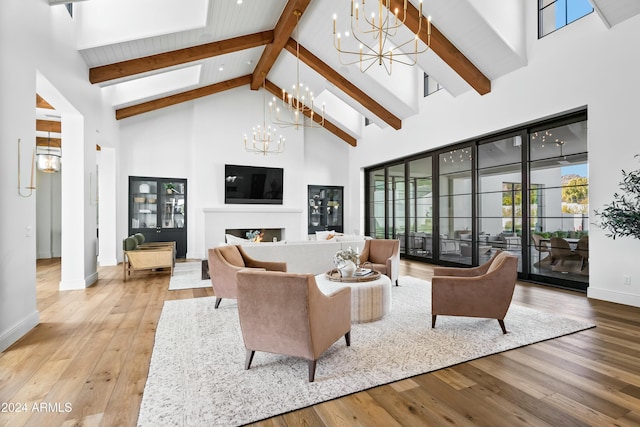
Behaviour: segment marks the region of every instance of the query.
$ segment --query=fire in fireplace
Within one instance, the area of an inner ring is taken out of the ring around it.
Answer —
[[[280,228],[249,228],[245,229],[226,229],[225,233],[241,238],[246,239],[257,241],[262,241],[266,242],[279,241],[283,240],[284,229]]]

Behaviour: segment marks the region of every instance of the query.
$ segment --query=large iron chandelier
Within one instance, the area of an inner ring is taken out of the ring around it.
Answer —
[[[430,47],[431,31],[431,17],[427,17],[427,38],[426,47],[422,48],[419,44],[423,18],[422,11],[422,0],[420,0],[418,15],[418,31],[414,33],[414,37],[407,40],[397,40],[398,31],[404,24],[407,17],[407,0],[404,0],[402,19],[399,18],[399,11],[397,7],[392,13],[390,0],[378,0],[378,13],[373,12],[368,14],[365,7],[365,0],[362,0],[362,12],[358,3],[351,0],[351,34],[356,41],[345,40],[346,47],[341,44],[342,35],[336,31],[337,23],[337,18],[334,14],[333,21],[334,47],[339,52],[339,59],[342,65],[351,65],[359,63],[361,72],[365,72],[375,63],[384,67],[387,73],[391,75],[393,62],[412,66],[416,64],[418,55],[427,51]],[[343,62],[341,54],[347,55],[355,59]],[[345,31],[344,38],[349,39],[349,32]],[[359,43],[356,49],[355,43]]]
[[[307,86],[300,82],[300,69],[298,24],[301,12],[295,9],[294,14],[297,20],[296,27],[296,83],[292,85],[292,93],[287,93],[285,89],[282,89],[282,98],[283,110],[278,106],[276,97],[269,103],[270,119],[272,123],[282,127],[295,127],[296,130],[301,127],[312,128],[319,128],[324,126],[325,118],[325,107],[323,103],[322,108],[322,112],[319,119],[316,122],[316,115],[314,111],[314,96]],[[309,115],[309,120],[305,120],[304,115]]]

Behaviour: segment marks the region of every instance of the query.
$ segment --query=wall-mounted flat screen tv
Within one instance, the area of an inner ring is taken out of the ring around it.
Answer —
[[[225,204],[283,204],[283,169],[279,168],[252,166],[232,165],[225,165]]]

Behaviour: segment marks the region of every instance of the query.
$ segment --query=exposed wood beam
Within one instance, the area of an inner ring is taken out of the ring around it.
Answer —
[[[230,89],[245,85],[250,84],[252,76],[250,75],[240,77],[188,91],[164,97],[138,104],[116,110],[116,119],[118,120],[126,118],[155,110],[180,103],[221,92]]]
[[[304,63],[317,72],[337,87],[395,129],[399,130],[402,125],[401,119],[394,115],[373,99],[353,84],[346,78],[341,75],[301,45],[299,47],[299,57]],[[297,42],[290,37],[285,47],[291,54],[296,55]]]
[[[272,43],[274,36],[274,30],[269,30],[262,32],[238,37],[177,50],[129,60],[103,66],[91,68],[89,72],[89,79],[91,83],[98,83],[142,73],[226,54]]]
[[[471,86],[481,95],[488,94],[491,90],[491,81],[467,58],[431,23],[431,40],[430,47],[433,51]],[[412,4],[408,3],[405,25],[414,33],[418,31],[419,22],[418,17],[419,11]],[[422,15],[422,30],[419,35],[420,39],[426,44],[428,39],[427,34],[427,18]],[[390,0],[390,10],[397,8],[402,11],[404,2],[401,0]]]
[[[325,118],[324,124],[324,128],[345,141],[353,147],[357,146],[357,139],[348,134],[348,133],[331,122]],[[281,99],[282,95],[282,89],[273,83],[268,80],[267,79],[264,83],[265,88],[277,98]],[[320,123],[322,119],[318,114],[314,114],[313,119],[315,122]],[[304,113],[306,117],[310,118],[312,116],[308,110],[305,110]],[[287,98],[287,94],[285,92],[285,98]]]
[[[38,94],[36,94],[36,106],[37,108],[50,109],[54,110],[54,107],[50,104],[43,98]]]
[[[36,122],[36,131],[52,132],[61,133],[61,122],[57,121],[54,121],[37,119]]]
[[[266,46],[253,72],[253,79],[251,85],[251,90],[257,90],[262,86],[263,76],[267,76],[288,40],[296,27],[299,18],[304,12],[308,6],[311,0],[289,0],[282,13],[274,29],[273,42]],[[300,11],[300,16],[295,14]]]
[[[50,142],[48,137],[36,137],[36,146],[46,147],[50,145],[51,147],[60,148],[61,146],[61,138],[50,138]]]

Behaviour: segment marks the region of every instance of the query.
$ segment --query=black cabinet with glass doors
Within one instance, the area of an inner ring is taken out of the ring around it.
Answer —
[[[129,235],[140,233],[144,235],[146,242],[157,242],[176,241],[176,257],[185,259],[187,250],[187,179],[144,177],[129,176],[129,218],[128,223]]]
[[[308,233],[313,235],[316,231],[333,230],[339,233],[343,233],[344,229],[343,224],[343,197],[344,187],[340,186],[330,186],[308,185],[308,192],[309,205],[308,210]]]

